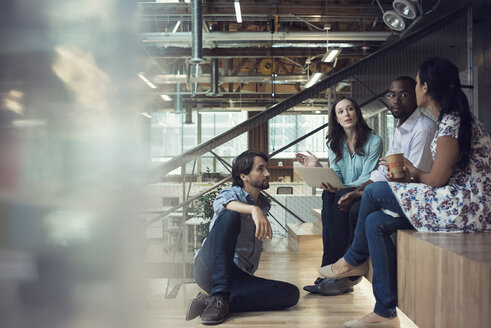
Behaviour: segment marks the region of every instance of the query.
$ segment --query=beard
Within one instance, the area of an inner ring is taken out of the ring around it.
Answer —
[[[252,181],[251,180],[250,185],[256,188],[264,190],[269,188],[269,179],[264,179],[261,181],[256,181],[258,180]]]

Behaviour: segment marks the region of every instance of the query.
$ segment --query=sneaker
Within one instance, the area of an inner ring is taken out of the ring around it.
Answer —
[[[212,295],[208,304],[201,315],[200,322],[205,325],[215,325],[223,322],[229,313],[229,307],[228,296],[220,295]]]
[[[196,297],[192,299],[189,303],[186,314],[185,320],[188,321],[193,319],[201,315],[205,309],[209,302],[211,298],[210,296],[199,292]]]

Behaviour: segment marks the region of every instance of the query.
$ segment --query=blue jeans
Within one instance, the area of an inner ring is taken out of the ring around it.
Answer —
[[[299,295],[299,289],[290,283],[260,278],[241,270],[234,262],[235,247],[241,224],[240,214],[236,212],[225,210],[218,216],[212,229],[195,259],[193,271],[194,277],[198,285],[209,294],[215,294],[220,293],[229,295],[229,302],[230,312],[264,311],[285,309],[298,303]]]
[[[354,232],[357,221],[358,213],[360,202],[358,201],[353,204],[347,212],[341,211],[337,204],[340,198],[345,194],[356,189],[354,188],[342,189],[336,193],[332,193],[328,191],[323,191],[322,196],[323,203],[321,212],[322,224],[323,253],[321,266],[332,264],[341,258],[353,240]]]
[[[366,187],[363,192],[355,235],[353,242],[344,256],[345,261],[354,266],[362,264],[370,255],[373,268],[372,288],[376,301],[374,312],[380,316],[391,318],[396,316],[397,296],[397,274],[396,249],[390,237],[392,233],[400,229],[414,229],[405,216],[399,204],[387,182],[374,182]],[[400,217],[394,217],[385,213],[380,209],[387,209],[400,215]]]

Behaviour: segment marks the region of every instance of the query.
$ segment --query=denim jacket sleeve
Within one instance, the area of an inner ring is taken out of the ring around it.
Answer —
[[[233,188],[228,188],[221,191],[214,201],[213,206],[214,212],[216,216],[226,209],[225,207],[229,202],[234,201],[238,201],[244,203],[248,203],[246,197],[245,193],[243,192],[242,188],[238,187],[231,187]]]

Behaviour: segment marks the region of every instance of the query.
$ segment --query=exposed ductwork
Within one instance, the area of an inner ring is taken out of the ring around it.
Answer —
[[[199,64],[203,62],[202,53],[202,0],[192,0],[192,57],[189,63],[195,64]]]
[[[186,106],[185,119],[184,123],[187,124],[193,124],[192,119],[192,104],[191,102],[187,102],[185,108]]]
[[[174,98],[174,113],[179,114],[183,113],[182,112],[181,93],[181,86],[179,82],[177,84],[176,82],[175,90],[176,94]],[[178,67],[176,72],[178,76],[180,73],[180,68]]]
[[[196,83],[202,83],[204,84],[212,82],[212,88],[215,81],[216,81],[216,88],[218,93],[218,80],[223,83],[271,83],[271,76],[259,75],[249,75],[227,76],[218,77],[218,67],[216,71],[216,77],[213,77],[213,66],[212,68],[212,74],[201,74],[197,77],[194,73],[189,76],[189,82]],[[188,80],[188,76],[183,74],[182,75],[178,74],[175,75],[171,74],[158,74],[153,77],[152,81],[159,84],[187,83]],[[274,82],[276,84],[286,84],[305,83],[308,78],[304,75],[277,75]],[[213,61],[218,59],[212,59],[212,65],[213,65]]]
[[[201,51],[203,46],[207,48],[213,48],[218,47],[222,44],[238,44],[243,43],[247,45],[256,44],[267,42],[281,43],[288,44],[294,43],[303,44],[311,43],[316,41],[325,43],[326,39],[326,32],[277,32],[273,34],[269,32],[213,32],[207,33],[203,36],[201,28],[194,30],[194,24],[196,24],[193,18],[193,32],[178,32],[174,33],[160,32],[154,32],[142,33],[143,43],[157,43],[162,46],[174,46],[189,47],[192,41],[193,49],[193,58],[197,58],[202,53],[194,54],[197,50]],[[370,32],[329,32],[329,41],[385,41],[393,33],[389,32],[368,31]],[[197,34],[199,34],[199,46],[198,48]]]
[[[211,61],[210,83],[210,90],[209,95],[215,96],[218,95],[219,76],[218,65],[218,58],[213,58]]]

